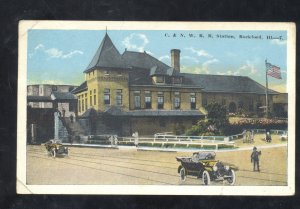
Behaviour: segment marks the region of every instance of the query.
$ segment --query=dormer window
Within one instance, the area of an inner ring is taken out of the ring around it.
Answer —
[[[173,77],[172,80],[173,84],[181,84],[182,82],[182,77]]]
[[[164,83],[164,77],[162,76],[157,76],[156,82],[159,83]]]
[[[178,92],[174,92],[174,108],[176,109],[180,109],[180,93]]]

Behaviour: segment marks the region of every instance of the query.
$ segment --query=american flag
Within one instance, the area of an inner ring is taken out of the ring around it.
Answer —
[[[281,74],[280,67],[278,67],[269,63],[266,62],[266,65],[267,75],[271,76],[278,79],[282,79]]]

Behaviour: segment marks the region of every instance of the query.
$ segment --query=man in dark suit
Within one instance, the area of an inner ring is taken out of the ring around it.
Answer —
[[[259,156],[261,155],[261,151],[257,151],[257,148],[255,147],[254,146],[253,151],[251,155],[251,163],[253,163],[253,171],[257,170],[254,168],[258,167],[257,168],[258,173],[260,171],[259,164]]]

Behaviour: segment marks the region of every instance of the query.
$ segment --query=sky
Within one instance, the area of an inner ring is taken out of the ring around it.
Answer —
[[[170,65],[170,49],[180,49],[181,72],[189,73],[206,74],[226,75],[247,76],[264,85],[266,81],[265,74],[265,60],[281,68],[282,79],[276,79],[272,77],[268,77],[269,87],[280,92],[286,92],[287,52],[287,36],[286,31],[221,31],[211,30],[207,31],[201,30],[194,31],[150,30],[112,30],[107,32],[118,51],[122,54],[126,50],[144,52],[144,51],[165,63]],[[27,84],[63,84],[80,85],[84,80],[84,71],[89,64],[98,48],[105,34],[106,30],[28,30],[27,67]],[[279,39],[267,39],[271,36]]]

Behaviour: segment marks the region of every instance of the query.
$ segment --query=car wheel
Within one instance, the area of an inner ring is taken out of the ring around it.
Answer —
[[[235,171],[231,169],[229,172],[231,177],[229,177],[228,176],[227,181],[230,185],[234,185],[235,183],[236,178],[235,173]]]
[[[181,181],[185,181],[186,179],[186,171],[184,167],[183,166],[180,170],[179,175],[180,175],[180,179]]]
[[[65,149],[66,156],[69,156],[69,150],[70,149],[66,148]]]
[[[202,175],[202,181],[204,185],[209,185],[210,183],[210,176],[208,172],[209,171],[204,171]]]
[[[55,158],[56,156],[56,150],[53,148],[51,151],[52,157]]]

